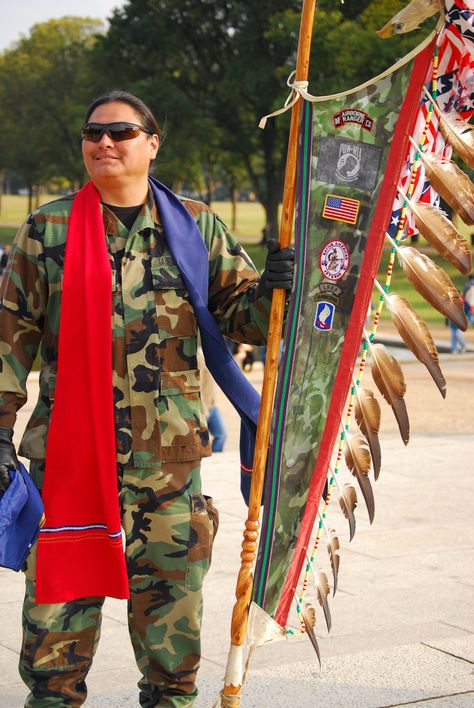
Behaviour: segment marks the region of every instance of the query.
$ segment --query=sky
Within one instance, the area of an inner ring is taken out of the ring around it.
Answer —
[[[67,16],[75,16],[99,18],[104,20],[111,14],[114,7],[119,7],[124,4],[124,0],[69,0],[0,0],[0,51],[2,51],[18,40],[23,35],[28,35],[31,27],[36,23]]]

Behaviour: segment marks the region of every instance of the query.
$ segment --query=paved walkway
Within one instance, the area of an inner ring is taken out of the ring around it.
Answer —
[[[474,706],[474,568],[473,479],[474,356],[442,356],[442,367],[448,383],[448,396],[444,403],[425,371],[417,363],[404,367],[408,384],[407,403],[412,425],[411,441],[406,448],[400,441],[390,410],[384,405],[381,437],[383,470],[375,486],[376,512],[374,524],[369,526],[363,503],[357,510],[357,533],[349,545],[346,522],[336,508],[330,510],[330,522],[338,531],[342,549],[339,588],[331,603],[333,629],[328,637],[319,611],[317,631],[322,657],[321,670],[307,638],[287,640],[258,649],[252,662],[249,680],[244,689],[243,708],[377,708],[409,705],[423,707]],[[203,475],[205,492],[213,495],[221,514],[221,524],[216,541],[212,568],[206,580],[203,638],[203,663],[199,678],[200,695],[195,708],[211,708],[222,685],[245,510],[238,489],[238,462],[235,414],[221,402],[230,435],[226,451],[205,461]],[[102,637],[88,683],[90,695],[85,705],[92,708],[139,707],[135,685],[138,677],[127,635],[125,602],[106,600]],[[22,576],[3,569],[0,573],[0,708],[21,708],[26,692],[17,675],[23,584]],[[22,412],[18,433],[34,401],[37,384],[32,376],[30,401]],[[261,369],[257,366],[250,376],[257,387],[261,380]],[[324,552],[317,561],[329,572]]]

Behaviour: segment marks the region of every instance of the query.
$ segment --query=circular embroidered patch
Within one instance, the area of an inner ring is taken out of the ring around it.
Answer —
[[[350,260],[350,256],[348,248],[344,242],[338,240],[334,240],[327,243],[322,250],[320,258],[320,268],[324,276],[328,279],[334,281],[339,280],[348,271]]]

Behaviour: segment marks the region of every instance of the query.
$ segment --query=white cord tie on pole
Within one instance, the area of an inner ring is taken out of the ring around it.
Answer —
[[[268,119],[284,113],[293,107],[301,97],[308,99],[310,97],[307,91],[308,85],[309,85],[307,80],[293,81],[296,71],[294,70],[288,78],[287,83],[291,91],[286,100],[283,107],[261,118],[259,124],[259,128],[264,129]]]

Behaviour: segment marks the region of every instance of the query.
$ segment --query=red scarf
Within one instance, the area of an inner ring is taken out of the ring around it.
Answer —
[[[122,542],[118,496],[112,376],[112,279],[99,195],[92,182],[88,182],[75,196],[68,224],[59,334],[57,378],[54,403],[47,441],[45,480],[43,494],[46,522],[39,535],[36,578],[38,603],[54,603],[93,596],[129,597],[129,588]]]

